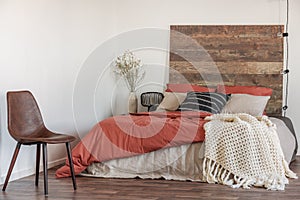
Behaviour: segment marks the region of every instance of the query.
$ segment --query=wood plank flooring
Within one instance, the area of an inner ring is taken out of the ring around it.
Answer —
[[[38,200],[43,199],[56,200],[73,199],[77,200],[106,199],[137,199],[152,200],[175,199],[216,199],[229,200],[252,199],[256,200],[267,199],[300,199],[300,180],[290,179],[290,184],[286,186],[285,191],[269,191],[262,188],[252,188],[248,190],[244,189],[233,189],[227,186],[212,184],[193,182],[178,181],[156,180],[128,179],[116,179],[94,178],[77,176],[77,191],[73,191],[71,178],[56,179],[54,175],[56,168],[54,168],[49,170],[49,195],[45,198],[43,187],[43,173],[40,174],[40,182],[39,187],[35,187],[34,182],[34,176],[30,176],[16,181],[10,182],[5,192],[0,191],[0,200]],[[291,164],[291,169],[299,175],[300,175],[300,156]]]

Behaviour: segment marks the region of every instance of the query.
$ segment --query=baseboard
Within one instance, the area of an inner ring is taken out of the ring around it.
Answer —
[[[13,170],[9,181],[13,181],[21,178],[35,174],[35,167],[33,168],[27,169],[15,171]],[[48,169],[64,163],[66,159],[67,158],[62,158],[57,160],[49,162],[48,163]],[[0,184],[1,186],[4,182],[6,177],[6,174],[2,175],[1,176],[0,180]],[[40,167],[40,173],[43,169],[42,164]]]
[[[64,163],[66,160],[66,158],[63,158],[56,160],[48,163],[48,169],[59,165]]]

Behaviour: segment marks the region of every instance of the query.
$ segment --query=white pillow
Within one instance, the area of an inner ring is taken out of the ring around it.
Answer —
[[[187,93],[183,93],[169,92],[165,92],[164,95],[164,97],[162,101],[159,106],[158,105],[157,111],[165,110],[174,111],[178,109],[179,105],[183,102],[186,97]]]
[[[270,96],[257,96],[246,94],[231,94],[230,98],[222,110],[221,113],[232,113],[230,114],[237,113],[246,113],[255,116],[262,116],[267,103],[270,98]]]

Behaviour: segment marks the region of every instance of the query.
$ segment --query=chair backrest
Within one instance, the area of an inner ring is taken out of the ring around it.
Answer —
[[[12,92],[7,92],[7,106],[8,130],[12,137],[18,141],[20,141],[19,137],[28,136],[38,132],[40,130],[45,128],[45,126],[38,106],[36,101],[31,92],[27,91],[14,91]]]
[[[161,103],[161,102],[164,97],[164,95],[162,93],[158,92],[145,92],[141,94],[141,105],[146,106],[144,107],[149,107],[153,105]]]

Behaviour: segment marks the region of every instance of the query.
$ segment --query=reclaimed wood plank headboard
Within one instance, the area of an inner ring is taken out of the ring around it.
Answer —
[[[200,85],[215,86],[219,84],[229,85],[258,86],[273,88],[273,94],[267,106],[266,110],[268,114],[277,115],[281,115],[282,109],[283,75],[282,77],[283,63],[283,38],[277,34],[283,32],[283,25],[170,25],[170,60],[169,83],[188,83]]]

